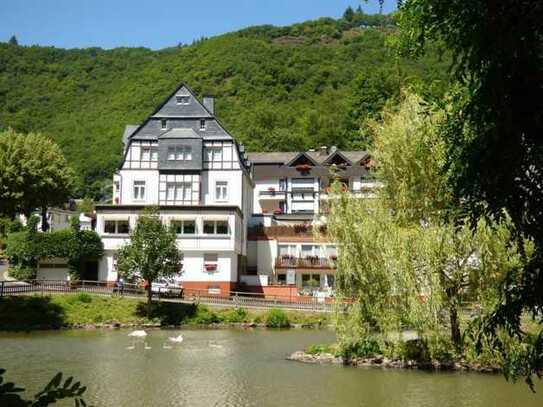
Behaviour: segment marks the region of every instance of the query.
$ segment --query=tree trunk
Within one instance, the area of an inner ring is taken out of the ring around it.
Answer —
[[[458,315],[458,311],[457,307],[456,302],[452,301],[449,306],[450,322],[451,335],[451,339],[456,350],[460,350],[462,345],[462,339],[461,335]]]
[[[151,282],[149,282],[147,288],[147,314],[148,318],[151,318],[152,297],[152,293]]]
[[[47,232],[49,228],[49,226],[47,220],[47,207],[42,207],[41,212],[41,218],[42,216],[41,225],[42,232]]]

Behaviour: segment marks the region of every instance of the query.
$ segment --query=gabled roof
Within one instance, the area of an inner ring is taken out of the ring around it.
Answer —
[[[352,165],[353,163],[350,159],[345,156],[341,151],[337,150],[333,152],[321,163],[325,165],[330,164],[331,164],[336,157],[338,157],[342,160],[349,165]]]
[[[334,156],[339,155],[345,159],[345,161],[353,165],[359,164],[363,160],[370,156],[367,151],[347,151],[337,150],[329,154],[324,155],[318,151],[296,152],[252,152],[248,153],[249,160],[255,164],[272,164],[291,165],[299,156],[303,154],[311,159],[317,165],[326,165]]]
[[[291,160],[298,155],[298,152],[249,152],[248,155],[249,160],[253,163],[260,164],[283,164]]]
[[[289,166],[293,166],[296,162],[302,158],[305,158],[316,166],[318,165],[318,162],[308,154],[304,152],[300,152],[293,158],[284,165]]]
[[[156,118],[182,117],[209,118],[213,117],[213,115],[198,99],[195,94],[185,83],[180,84],[151,115],[151,117]],[[190,96],[190,104],[178,104],[175,96]]]

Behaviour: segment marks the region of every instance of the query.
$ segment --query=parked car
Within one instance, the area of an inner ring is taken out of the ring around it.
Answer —
[[[158,296],[169,297],[182,297],[183,292],[183,288],[172,280],[160,279],[151,283],[151,290],[153,294],[157,294]]]

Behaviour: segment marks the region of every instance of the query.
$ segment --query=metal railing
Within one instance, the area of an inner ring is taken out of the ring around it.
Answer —
[[[173,302],[193,302],[214,305],[238,307],[267,308],[282,308],[296,310],[324,312],[330,312],[333,308],[333,298],[329,298],[294,295],[289,296],[247,292],[218,290],[213,292],[207,290],[187,289],[173,290],[169,288],[162,291],[153,288],[153,298],[155,299]],[[0,281],[0,297],[34,294],[63,294],[85,292],[98,295],[116,295],[145,298],[147,294],[146,290],[140,285],[126,283],[121,286],[115,285],[114,282],[91,281],[31,280],[29,281]]]
[[[278,256],[275,261],[275,268],[313,268],[336,269],[336,259],[331,258],[313,257],[300,258],[298,257],[284,257]]]

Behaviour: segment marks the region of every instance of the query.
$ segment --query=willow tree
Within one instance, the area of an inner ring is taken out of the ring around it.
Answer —
[[[375,199],[361,199],[337,192],[328,221],[328,232],[339,244],[337,283],[339,296],[357,299],[339,326],[340,342],[350,343],[372,333],[388,334],[409,327],[418,330],[421,335],[431,334],[444,335],[441,327],[444,321],[450,326],[449,337],[459,352],[463,346],[459,310],[465,298],[480,300],[478,290],[484,289],[486,293],[484,305],[491,303],[489,287],[495,287],[501,283],[508,267],[522,264],[523,259],[518,252],[530,253],[528,240],[518,242],[512,239],[510,220],[497,221],[493,218],[483,219],[473,227],[467,219],[458,218],[444,169],[445,158],[445,145],[439,134],[443,114],[428,110],[417,96],[406,93],[398,111],[385,111],[383,123],[374,127],[375,143],[376,176],[383,184]],[[444,313],[448,316],[446,321],[441,318]]]

